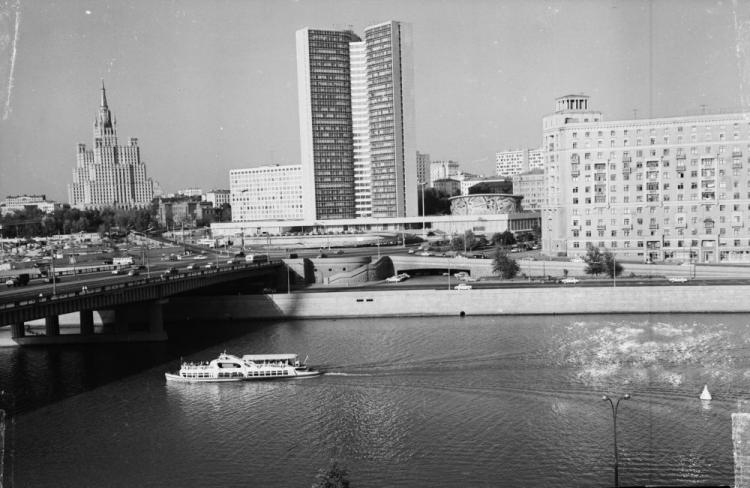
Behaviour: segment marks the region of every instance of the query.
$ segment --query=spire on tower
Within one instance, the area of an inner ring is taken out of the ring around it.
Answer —
[[[103,77],[101,80],[102,85],[101,92],[102,90],[101,99],[101,107],[107,108],[106,92],[104,84]]]

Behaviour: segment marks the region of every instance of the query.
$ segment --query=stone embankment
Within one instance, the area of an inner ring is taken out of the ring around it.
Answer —
[[[644,313],[701,313],[750,312],[750,285],[706,286],[666,286],[576,287],[548,287],[530,288],[476,289],[468,291],[446,290],[409,290],[359,291],[204,297],[174,298],[166,305],[165,316],[166,320],[186,320],[365,317],[493,315]]]

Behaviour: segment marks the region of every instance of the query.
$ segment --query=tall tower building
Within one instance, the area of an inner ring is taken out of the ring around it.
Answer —
[[[367,81],[366,42],[350,42],[352,118],[354,145],[355,204],[357,217],[372,217],[372,178],[370,152],[370,134]]]
[[[130,138],[126,147],[118,145],[115,120],[108,107],[105,88],[102,81],[100,106],[93,127],[93,149],[87,150],[85,144],[78,144],[76,167],[73,171],[73,183],[68,186],[69,201],[72,206],[82,208],[120,207],[126,208],[150,205],[154,192],[154,185],[151,179],[147,178],[145,164],[141,161],[137,138]]]
[[[317,30],[305,28],[296,32],[302,174],[303,178],[303,209],[306,220],[355,218],[354,159],[349,43],[361,41],[352,31]]]
[[[368,89],[372,179],[372,217],[400,217],[417,215],[417,189],[416,152],[414,132],[414,93],[411,25],[399,22],[389,21],[365,29],[365,40],[367,52],[367,71]]]
[[[417,196],[416,154],[414,134],[414,109],[412,45],[410,26],[399,22],[390,21],[366,28],[364,41],[351,31],[316,30],[307,28],[297,31],[298,80],[304,213],[307,220],[326,219],[344,219],[369,216],[378,217],[417,216]]]

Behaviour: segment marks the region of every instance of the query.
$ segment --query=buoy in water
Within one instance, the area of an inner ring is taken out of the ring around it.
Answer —
[[[705,401],[709,401],[713,398],[712,397],[707,387],[707,385],[704,385],[704,389],[700,395],[700,399]]]

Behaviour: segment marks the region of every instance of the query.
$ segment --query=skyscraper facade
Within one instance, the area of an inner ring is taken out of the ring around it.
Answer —
[[[366,42],[350,42],[351,84],[352,112],[352,123],[354,146],[355,208],[357,217],[372,217],[372,203],[371,192],[372,188],[370,146],[370,134],[367,81]]]
[[[115,120],[108,107],[105,88],[102,82],[100,107],[94,122],[93,131],[93,149],[87,150],[85,144],[78,144],[77,164],[73,172],[73,183],[68,186],[69,201],[72,206],[80,208],[92,208],[115,207],[129,208],[149,205],[153,197],[153,181],[146,176],[146,168],[140,157],[140,153],[137,138],[130,138],[126,147],[118,145]]]
[[[413,72],[411,30],[407,24],[391,21],[366,28],[364,41],[351,31],[318,30],[307,28],[297,31],[297,53],[301,148],[304,188],[304,210],[306,219],[343,219],[368,216],[379,217],[413,216],[417,214],[416,152],[414,138]]]
[[[372,178],[372,217],[396,217],[416,215],[417,207],[417,196],[416,151],[414,133],[412,35],[410,25],[392,21],[365,28],[365,39],[367,54],[367,87],[368,91]]]
[[[303,210],[307,219],[343,219],[354,218],[356,214],[354,183],[354,157],[349,43],[361,41],[352,31],[317,30],[306,28],[296,32],[297,53],[302,175],[304,183],[303,194]]]

